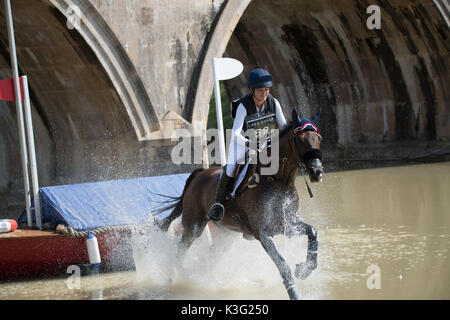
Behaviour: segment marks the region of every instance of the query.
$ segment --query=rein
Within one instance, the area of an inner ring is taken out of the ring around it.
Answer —
[[[275,176],[261,176],[257,173],[256,175],[261,177],[256,181],[254,186],[258,186],[265,191],[273,195],[277,195],[275,191],[268,183],[276,181],[285,184],[286,189],[296,177],[295,171],[299,169],[301,170],[310,198],[313,198],[313,194],[306,178],[306,174],[307,170],[305,162],[316,158],[322,160],[322,152],[318,149],[313,149],[301,155],[297,150],[294,139],[301,131],[297,130],[290,136],[288,141],[290,152],[294,154],[296,159],[295,166],[289,171],[287,176],[285,175],[286,165],[289,162],[287,157],[279,157],[282,166],[280,171],[282,179]],[[239,213],[237,215],[233,215],[234,222],[249,230],[252,230],[247,220],[242,221],[242,217],[247,217],[245,214]],[[257,166],[256,172],[260,171]],[[230,202],[235,205],[234,201]],[[260,153],[260,150],[256,151]]]
[[[294,132],[294,135],[290,138],[289,142],[291,150],[292,151],[297,155],[298,162],[297,160],[298,169],[299,167],[302,171],[302,175],[304,179],[310,198],[313,198],[313,194],[311,189],[307,181],[306,176],[306,171],[305,161],[307,161],[316,157],[318,157],[322,160],[322,155],[320,150],[316,149],[311,150],[307,152],[302,156],[299,156],[298,152],[296,152],[296,150],[292,145],[291,141],[294,141],[295,135],[296,137],[297,132]]]
[[[283,179],[284,178],[279,178],[272,176],[270,176],[262,179],[266,180],[277,181],[283,183],[284,183],[286,179],[286,188],[295,178],[294,174],[291,178]],[[289,160],[285,157],[281,158],[280,156],[279,159],[280,160],[282,164],[281,175],[282,177],[286,177],[284,173],[285,173],[285,166],[288,161]],[[293,140],[291,136],[289,139],[289,145],[292,151],[294,151],[293,153],[297,155],[298,163],[301,161],[297,154],[293,148],[291,143]],[[293,171],[297,169],[295,166],[288,174],[287,178],[288,177],[292,174]],[[266,192],[269,189],[265,188]],[[262,186],[261,182],[258,184]]]
[[[302,155],[297,152],[295,146],[293,146],[295,136],[301,132],[299,127],[289,139],[289,145],[291,152],[295,154],[297,159],[296,164],[298,165],[289,172],[287,177],[290,177],[293,172],[297,167],[301,170],[310,198],[313,198],[313,194],[311,189],[308,183],[306,178],[306,174],[307,170],[305,164],[308,160],[317,159],[315,158],[322,160],[322,152],[318,149],[313,149],[309,151]],[[281,173],[282,177],[286,177],[285,174],[285,166],[288,160],[284,157],[280,158],[282,165]],[[265,180],[269,180],[273,181],[284,182],[284,178],[277,178],[272,176],[263,179]],[[287,178],[286,187],[295,179],[294,174],[291,178]],[[259,185],[268,192],[269,189],[261,184],[262,180],[258,185]]]
[[[299,168],[302,170],[302,174],[304,178],[304,180],[306,184],[308,192],[310,196],[310,198],[313,198],[313,194],[311,189],[307,181],[306,176],[306,169],[304,164],[303,163],[299,163],[301,164],[298,164]]]
[[[281,172],[281,176],[288,179],[279,178],[272,176],[267,177],[263,177],[257,184],[266,191],[271,191],[268,186],[265,186],[262,182],[263,180],[270,181],[275,181],[279,182],[284,183],[286,187],[296,178],[293,172],[299,168],[301,169],[308,192],[312,199],[313,195],[311,189],[306,179],[306,168],[304,163],[309,160],[316,158],[322,159],[322,155],[321,151],[317,149],[313,149],[307,152],[303,155],[299,155],[296,149],[293,145],[295,136],[302,131],[297,131],[290,137],[288,142],[291,153],[295,154],[297,160],[296,162],[297,166],[294,166],[287,176],[285,174],[285,166],[288,161],[287,157],[279,158],[282,164]]]

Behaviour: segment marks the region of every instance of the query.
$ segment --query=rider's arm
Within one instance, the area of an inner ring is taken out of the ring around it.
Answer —
[[[241,145],[245,145],[248,140],[241,134],[243,127],[245,118],[247,114],[246,110],[243,104],[241,103],[240,103],[237,109],[235,119],[233,123],[231,144],[232,143],[236,141],[236,142]]]
[[[279,129],[281,130],[285,128],[287,125],[286,119],[285,118],[280,104],[278,100],[277,99],[273,99],[275,100],[276,116],[277,121]]]

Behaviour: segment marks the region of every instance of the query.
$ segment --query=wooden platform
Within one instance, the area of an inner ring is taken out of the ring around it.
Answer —
[[[1,240],[10,239],[16,239],[35,238],[46,237],[61,236],[52,231],[30,230],[22,229],[18,229],[13,232],[4,233],[0,233],[0,242]]]
[[[19,229],[13,232],[0,234],[0,281],[51,276],[62,276],[67,275],[67,268],[72,265],[89,264],[86,242],[85,238],[75,238],[49,231]],[[119,241],[126,241],[126,237],[117,237],[117,233],[113,236],[106,234],[97,236],[102,262],[108,259],[108,255],[117,245]]]

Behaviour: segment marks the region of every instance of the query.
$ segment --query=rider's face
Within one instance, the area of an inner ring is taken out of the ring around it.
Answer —
[[[263,103],[267,98],[269,94],[270,88],[258,88],[254,90],[254,94],[258,101],[258,102]]]

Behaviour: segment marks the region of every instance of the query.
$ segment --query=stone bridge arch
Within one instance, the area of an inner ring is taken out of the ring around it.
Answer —
[[[209,109],[209,104],[214,85],[213,81],[212,64],[212,59],[222,57],[224,53],[236,26],[241,18],[241,17],[252,0],[229,0],[224,7],[222,12],[217,19],[211,38],[207,40],[208,46],[201,65],[201,69],[199,73],[197,88],[194,101],[191,106],[192,110],[187,113],[191,118],[192,123],[201,126],[197,129],[206,129]]]
[[[321,126],[323,134],[331,148],[358,145],[417,140],[447,140],[450,132],[446,102],[450,98],[445,86],[448,81],[449,57],[448,45],[449,29],[441,9],[433,0],[388,1],[382,0],[376,2],[381,9],[381,29],[368,29],[367,22],[369,15],[366,11],[369,4],[362,0],[327,1],[289,0],[282,1],[266,0],[235,2],[230,0],[226,5],[213,36],[201,73],[192,119],[201,122],[204,129],[212,86],[211,58],[225,55],[241,60],[245,67],[243,76],[224,82],[231,99],[238,98],[247,92],[245,77],[253,67],[265,67],[275,76],[275,84],[273,91],[285,108],[286,117],[290,119],[290,109],[295,106],[304,116],[309,117],[323,107]]]
[[[146,152],[153,147],[142,144],[151,134],[161,129],[160,123],[144,87],[124,49],[115,38],[99,14],[88,1],[28,1],[18,0],[12,2],[16,42],[20,74],[28,75],[35,137],[40,186],[86,182],[153,174],[152,169],[143,164],[153,161]],[[23,210],[23,184],[15,106],[13,102],[0,101],[0,147],[2,170],[0,177],[0,217],[12,211],[11,217],[17,216]],[[11,77],[9,48],[4,6],[0,6],[0,79]],[[67,7],[78,5],[86,15],[80,22],[79,31],[67,26]]]
[[[128,114],[136,135],[139,141],[146,140],[150,137],[151,133],[161,129],[161,125],[143,84],[125,50],[102,17],[98,12],[91,2],[79,0],[50,0],[50,3],[56,7],[67,19],[68,22],[72,21],[76,21],[75,28],[93,51],[109,77],[123,104]]]

